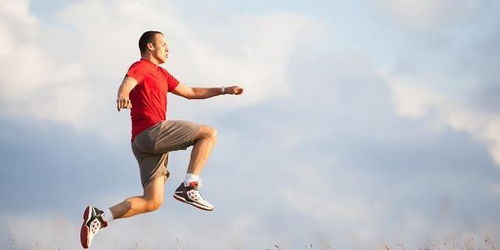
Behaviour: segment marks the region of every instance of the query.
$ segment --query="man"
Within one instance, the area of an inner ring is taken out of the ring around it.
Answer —
[[[122,202],[103,211],[91,206],[87,206],[84,211],[83,222],[80,233],[82,246],[88,249],[95,234],[115,219],[128,217],[157,210],[163,202],[164,196],[164,185],[169,175],[167,168],[168,152],[185,149],[193,145],[189,164],[184,182],[180,184],[173,195],[175,199],[207,211],[211,211],[215,208],[200,195],[199,190],[202,185],[199,175],[204,167],[216,141],[217,132],[214,128],[185,121],[166,120],[167,100],[167,91],[188,99],[204,99],[226,94],[238,95],[242,94],[243,89],[237,86],[210,88],[191,88],[181,83],[167,71],[158,65],[166,62],[169,52],[163,33],[156,31],[147,31],[139,38],[139,46],[141,54],[141,60],[131,65],[118,90],[117,110],[130,109],[132,128],[131,148],[139,164],[141,180],[143,188],[143,195],[128,198]]]

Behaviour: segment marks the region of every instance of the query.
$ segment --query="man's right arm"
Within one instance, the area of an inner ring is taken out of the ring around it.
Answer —
[[[132,108],[132,105],[129,96],[130,91],[137,85],[137,81],[133,78],[129,76],[125,76],[118,90],[117,105],[117,110],[119,111],[122,109],[127,109]]]

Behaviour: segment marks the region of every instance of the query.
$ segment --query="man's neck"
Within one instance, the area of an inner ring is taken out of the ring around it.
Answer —
[[[142,55],[141,58],[150,62],[156,65],[157,67],[160,63],[157,59],[150,55]]]

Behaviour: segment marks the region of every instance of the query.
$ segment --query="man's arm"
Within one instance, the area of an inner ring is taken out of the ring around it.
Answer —
[[[118,90],[117,105],[117,110],[119,111],[122,109],[128,109],[132,108],[132,105],[129,96],[130,91],[137,85],[137,81],[133,78],[128,76],[125,76]]]
[[[239,95],[243,93],[243,89],[241,87],[237,86],[213,88],[192,88],[179,82],[178,86],[171,92],[179,96],[181,96],[187,99],[204,99],[209,98],[220,95],[229,94],[235,95]]]

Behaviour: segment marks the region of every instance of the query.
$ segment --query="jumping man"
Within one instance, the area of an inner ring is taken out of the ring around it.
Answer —
[[[169,52],[163,33],[156,31],[147,31],[139,38],[139,47],[141,54],[141,59],[131,65],[118,90],[117,110],[130,109],[132,128],[131,147],[139,165],[141,181],[143,188],[143,195],[131,197],[103,211],[91,206],[85,208],[83,216],[83,222],[80,233],[82,246],[88,249],[94,236],[114,219],[130,217],[138,214],[156,211],[164,201],[164,185],[170,173],[167,169],[168,155],[169,151],[184,150],[189,147],[193,146],[185,180],[179,186],[172,197],[178,200],[204,210],[211,211],[215,208],[202,197],[198,190],[203,186],[199,175],[204,167],[216,141],[217,131],[211,127],[186,121],[166,120],[167,104],[167,92],[189,99],[204,99],[226,94],[241,95],[244,90],[238,86],[209,88],[192,88],[181,83],[166,70],[158,65],[166,62]]]

